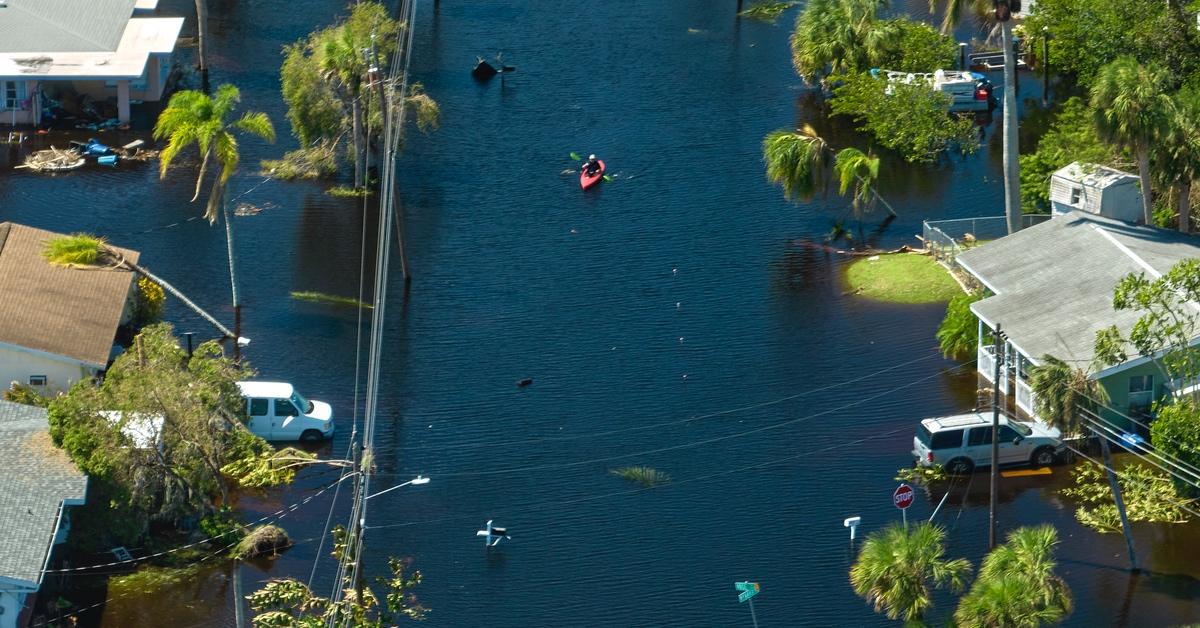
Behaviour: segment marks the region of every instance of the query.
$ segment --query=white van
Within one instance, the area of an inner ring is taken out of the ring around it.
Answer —
[[[297,393],[291,384],[279,382],[241,381],[238,385],[246,402],[246,411],[249,418],[247,426],[251,432],[265,439],[277,441],[296,440],[307,442],[314,442],[331,438],[334,432],[334,426],[331,406],[324,402],[306,399]]]

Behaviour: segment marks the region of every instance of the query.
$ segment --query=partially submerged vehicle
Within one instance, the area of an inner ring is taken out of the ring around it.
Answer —
[[[913,441],[913,453],[917,466],[941,465],[951,474],[966,474],[978,467],[986,467],[991,465],[992,421],[991,413],[973,412],[952,416],[922,419]],[[1053,464],[1066,448],[1059,430],[1039,421],[1019,421],[1007,416],[1000,416],[998,431],[998,457],[1000,465],[1023,464],[1046,466]]]
[[[876,69],[871,70],[872,76],[885,79],[891,84],[923,84],[950,97],[951,101],[949,112],[981,111],[988,110],[994,106],[993,85],[984,74],[968,71],[938,70],[932,73],[914,73]],[[889,84],[889,95],[892,90]]]
[[[239,381],[238,385],[246,402],[246,411],[249,419],[247,425],[251,432],[267,440],[315,442],[331,439],[335,431],[331,406],[324,402],[306,399],[297,392],[291,384],[283,382]]]

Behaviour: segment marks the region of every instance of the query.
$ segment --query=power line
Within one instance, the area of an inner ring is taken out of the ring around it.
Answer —
[[[907,426],[851,441],[844,442],[762,462],[682,480],[673,480],[664,484],[592,495],[565,500],[546,501],[509,508],[500,511],[509,514],[516,512],[539,510],[551,507],[563,506],[639,493],[684,484],[710,480],[715,478],[772,466],[819,454],[859,445],[865,442],[886,438],[913,428]],[[478,515],[466,515],[437,518],[438,519],[369,526],[369,530],[417,526],[476,517]]]
[[[748,430],[670,446],[572,462],[481,471],[454,473],[439,473],[438,477],[472,477],[496,475],[533,471],[554,470],[611,461],[618,459],[685,449],[711,444],[772,430],[809,420],[851,408],[894,393],[940,376],[945,373],[969,367],[973,364],[966,363],[947,370],[938,372],[902,385],[829,409]],[[382,476],[397,476],[409,474],[376,474]]]
[[[767,401],[725,410],[663,422],[639,425],[626,428],[570,435],[541,437],[497,442],[493,441],[421,447],[421,452],[499,447],[549,443],[591,438],[599,438],[631,432],[674,426],[771,406],[870,379],[890,371],[940,356],[940,352],[935,352],[928,355],[893,365],[861,376]]]
[[[57,569],[47,569],[41,572],[45,574],[62,573],[73,573],[140,562],[167,555],[204,544],[218,539],[233,533],[233,530],[225,533],[166,550],[147,555],[142,557],[80,567]],[[298,502],[289,505],[245,525],[250,526],[262,524],[268,520],[277,521],[285,516],[310,502],[328,490],[341,483],[344,477],[321,488],[315,493]]]

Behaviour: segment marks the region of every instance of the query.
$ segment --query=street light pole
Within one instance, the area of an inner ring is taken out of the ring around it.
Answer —
[[[365,516],[360,516],[355,523],[355,529],[354,542],[356,550],[357,560],[362,560],[362,550],[365,533]],[[364,495],[363,502],[388,492],[410,485],[420,485],[429,483],[430,478],[419,475],[416,478],[373,494]],[[354,585],[358,601],[361,603],[363,592],[364,576],[360,564],[356,570],[360,574]],[[362,487],[363,493],[367,491],[364,483]]]

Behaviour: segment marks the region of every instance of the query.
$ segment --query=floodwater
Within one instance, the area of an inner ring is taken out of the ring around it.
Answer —
[[[762,626],[883,624],[851,590],[845,577],[853,555],[841,520],[859,514],[865,534],[899,517],[890,500],[895,469],[906,465],[916,419],[970,408],[976,383],[970,369],[939,357],[933,337],[943,306],[890,306],[846,294],[839,275],[847,261],[822,241],[847,204],[833,197],[792,205],[764,179],[759,149],[766,132],[809,120],[836,146],[865,145],[866,138],[827,120],[790,68],[787,43],[791,14],[776,25],[734,19],[734,2],[592,3],[582,12],[545,0],[420,3],[413,74],[443,106],[444,127],[428,137],[412,133],[400,169],[413,285],[405,293],[393,255],[376,444],[378,490],[424,473],[434,479],[369,501],[368,568],[378,575],[389,555],[404,557],[426,577],[416,594],[431,610],[428,626],[748,626],[748,608],[736,602],[735,580],[762,583],[755,609]],[[285,379],[337,409],[340,431],[321,456],[340,457],[347,451],[356,375],[356,311],[290,300],[293,289],[356,295],[364,220],[360,202],[327,197],[319,184],[263,181],[252,165],[292,148],[278,91],[279,48],[343,11],[341,2],[212,1],[212,80],[241,86],[244,106],[269,112],[281,133],[277,146],[247,140],[232,193],[263,211],[234,220],[248,357],[265,378]],[[142,261],[228,321],[231,317],[223,230],[193,219],[203,207],[189,203],[191,170],[179,169],[160,182],[153,166],[83,171],[50,178],[8,168],[19,156],[0,157],[0,218],[55,230],[96,232],[143,253]],[[1067,625],[1166,625],[1200,621],[1196,527],[1135,526],[1147,573],[1130,578],[1120,536],[1095,534],[1079,526],[1056,492],[1067,474],[1002,481],[1000,530],[1049,520],[1061,531],[1060,568],[1079,604]],[[901,215],[881,232],[875,215],[862,228],[880,247],[914,243],[922,220],[1002,214],[998,124],[990,124],[980,154],[934,166],[912,167],[887,158],[880,190]],[[153,596],[116,598],[81,616],[89,625],[233,626],[231,571],[222,568]],[[329,592],[335,565],[320,542],[334,493],[326,491],[280,521],[300,543],[272,564],[241,567],[247,592],[271,577],[294,576]],[[986,547],[986,476],[955,486],[937,518],[949,528],[949,554],[979,561]],[[336,475],[309,470],[293,486],[242,502],[255,519],[311,496]],[[571,151],[604,157],[614,180],[585,195],[569,175]],[[650,465],[674,478],[668,486],[644,491],[609,472],[630,465]],[[476,57],[500,53],[518,72],[482,86],[468,76]],[[489,553],[474,533],[490,518],[514,537]],[[167,315],[183,331],[210,333],[201,321],[173,303]],[[920,496],[908,517],[930,517],[942,494]],[[333,521],[346,521],[349,502],[344,490],[333,505]],[[162,13],[190,15],[191,2],[170,0]],[[952,610],[953,598],[939,594],[936,618]],[[1039,97],[1037,77],[1027,76],[1022,95]],[[38,141],[66,144],[61,133]]]

